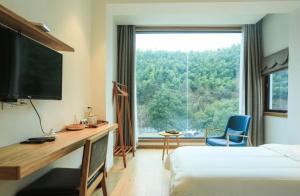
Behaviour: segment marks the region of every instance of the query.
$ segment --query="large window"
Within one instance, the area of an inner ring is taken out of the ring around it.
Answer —
[[[288,105],[288,70],[286,69],[284,70],[275,72],[271,74],[266,77],[266,111],[269,112],[274,112],[287,113]]]
[[[136,35],[136,64],[137,126],[139,137],[158,137],[157,132],[164,130],[174,129],[183,131],[185,137],[204,137],[204,128],[224,128],[227,122],[229,116],[239,113],[239,93],[241,33],[142,33]]]

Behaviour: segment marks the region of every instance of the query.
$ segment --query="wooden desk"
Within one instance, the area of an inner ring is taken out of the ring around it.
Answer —
[[[109,124],[98,127],[99,128],[86,129],[79,131],[64,131],[57,133],[55,142],[48,142],[41,144],[15,144],[0,148],[0,180],[18,180],[32,173],[53,162],[67,154],[83,146],[86,139],[96,134],[101,133],[105,134],[110,131],[117,129],[117,124]]]

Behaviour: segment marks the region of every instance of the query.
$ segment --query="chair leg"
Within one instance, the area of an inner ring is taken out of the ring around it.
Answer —
[[[107,196],[107,190],[106,185],[105,178],[104,175],[101,181],[101,187],[103,192],[103,196]]]
[[[162,160],[164,160],[165,151],[166,147],[166,135],[164,138],[163,151]]]
[[[254,146],[253,145],[250,137],[248,137],[248,142],[250,147]]]
[[[205,144],[207,144],[208,133],[208,129],[205,129],[204,140],[205,140]]]
[[[229,135],[227,135],[226,138],[226,146],[229,147]]]

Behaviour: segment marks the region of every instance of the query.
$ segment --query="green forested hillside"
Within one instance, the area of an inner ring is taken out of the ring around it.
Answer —
[[[287,110],[288,108],[288,72],[287,70],[284,70],[273,73],[270,77],[271,77],[272,84],[271,82],[272,93],[271,98],[272,96],[272,100],[270,104],[270,109],[279,110]]]
[[[136,74],[137,96],[137,108],[138,126],[140,132],[157,131],[169,129],[190,130],[199,130],[205,128],[223,128],[226,124],[228,117],[234,114],[238,114],[239,108],[239,81],[240,55],[240,45],[235,45],[229,48],[221,49],[216,51],[190,52],[152,51],[147,51],[137,50]]]

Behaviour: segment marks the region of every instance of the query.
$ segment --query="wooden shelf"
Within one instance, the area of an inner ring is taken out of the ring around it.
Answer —
[[[25,35],[55,50],[60,51],[65,51],[74,52],[74,49],[68,45],[51,35],[50,34],[43,31],[37,27],[32,23],[24,18],[18,15],[6,8],[0,4],[0,23],[14,30],[19,31],[24,35]]]
[[[79,131],[64,131],[57,133],[56,141],[52,142],[48,142],[41,144],[16,144],[5,147],[0,148],[0,180],[18,180],[23,178],[60,158],[84,145],[86,139],[96,134],[101,133],[105,134],[110,131],[117,129],[117,124],[108,124],[97,127],[99,128],[86,129]]]

